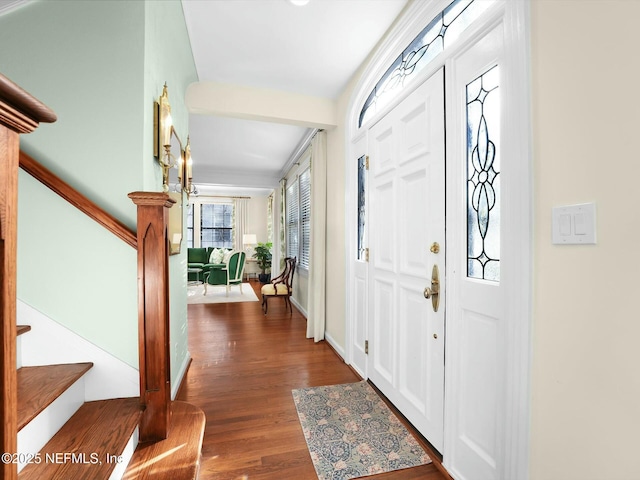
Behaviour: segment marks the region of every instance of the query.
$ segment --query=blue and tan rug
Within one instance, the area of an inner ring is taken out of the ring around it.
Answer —
[[[358,383],[298,389],[292,391],[299,418],[315,469],[320,480],[344,480],[422,465],[432,462],[430,458],[418,443],[367,382],[363,381]]]

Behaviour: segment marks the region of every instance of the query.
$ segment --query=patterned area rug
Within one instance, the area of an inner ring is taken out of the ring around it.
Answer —
[[[292,391],[302,428],[319,480],[344,480],[422,465],[430,463],[431,459],[367,382],[363,381],[359,383],[299,389]]]
[[[227,297],[226,290],[226,286],[221,286],[207,285],[207,295],[204,295],[204,285],[189,285],[187,295],[187,304],[229,303],[230,302],[254,302],[258,300],[251,285],[247,283],[243,283],[243,293],[241,294],[238,286],[232,286]]]

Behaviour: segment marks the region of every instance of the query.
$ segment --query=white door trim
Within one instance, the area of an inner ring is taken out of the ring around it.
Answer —
[[[524,480],[529,477],[529,439],[532,298],[532,240],[533,206],[530,103],[529,1],[498,0],[465,34],[459,46],[442,53],[400,97],[372,119],[371,123],[395,106],[436,69],[458,53],[477,37],[500,21],[504,22],[505,43],[504,60],[507,65],[505,87],[501,95],[514,106],[511,118],[505,119],[504,124],[510,127],[503,134],[503,147],[511,157],[511,175],[519,179],[518,184],[503,188],[503,202],[511,207],[505,213],[514,232],[505,248],[509,249],[512,257],[517,259],[520,276],[510,287],[510,300],[506,306],[505,317],[516,320],[508,324],[505,340],[507,347],[504,377],[506,381],[503,400],[504,412],[499,433],[503,464],[497,469],[504,480],[517,478]],[[372,88],[394,58],[438,12],[448,4],[450,0],[439,0],[435,2],[414,2],[406,10],[370,61],[354,91],[347,111],[346,124],[345,200],[346,290],[345,295],[346,333],[345,350],[347,363],[352,363],[353,319],[355,297],[353,272],[356,247],[356,220],[357,197],[355,160],[362,154],[361,147],[367,128],[358,129],[357,125],[360,109]],[[448,427],[445,405],[445,436]],[[446,442],[443,461],[447,464]]]

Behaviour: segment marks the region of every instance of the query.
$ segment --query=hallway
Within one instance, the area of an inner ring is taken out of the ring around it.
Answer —
[[[295,309],[292,315],[285,311],[284,301],[270,300],[269,315],[263,315],[259,302],[188,305],[189,329],[189,346],[192,362],[177,399],[191,402],[204,410],[207,418],[200,473],[200,480],[311,480],[317,478],[298,419],[291,392],[293,388],[355,382],[361,380],[336,354],[326,342],[315,343],[305,337],[306,323],[304,317]],[[376,479],[408,480],[412,479],[443,480],[447,478],[432,464],[424,466],[375,476]],[[253,287],[259,297],[260,283],[252,282]]]

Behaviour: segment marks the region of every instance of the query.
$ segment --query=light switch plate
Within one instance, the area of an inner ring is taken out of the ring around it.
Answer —
[[[595,203],[587,203],[583,204],[561,206],[552,208],[552,243],[561,245],[596,244],[596,226]]]

